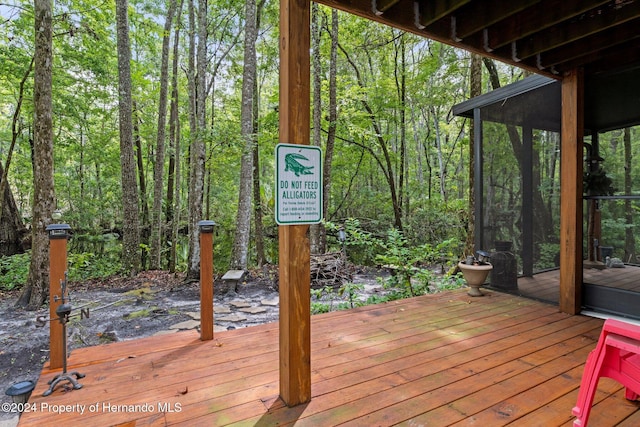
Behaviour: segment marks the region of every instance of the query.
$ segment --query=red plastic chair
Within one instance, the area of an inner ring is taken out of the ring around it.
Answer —
[[[630,400],[636,400],[640,394],[640,326],[635,325],[612,319],[607,319],[604,324],[597,346],[589,355],[586,362],[576,405],[571,412],[578,418],[573,422],[574,427],[586,427],[593,402],[598,383],[600,377],[612,378],[626,387],[625,397]]]

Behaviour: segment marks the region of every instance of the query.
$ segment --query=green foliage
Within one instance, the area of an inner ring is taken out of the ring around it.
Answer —
[[[311,310],[312,314],[316,314],[338,310],[343,310],[356,307],[362,305],[362,302],[358,300],[358,293],[364,289],[364,285],[360,284],[346,283],[339,288],[336,293],[330,285],[319,289],[311,289],[311,297],[316,300],[311,302]]]
[[[464,139],[460,139],[465,121],[450,117],[450,106],[467,97],[467,55],[457,49],[346,14],[339,14],[341,47],[336,61],[337,122],[328,213],[329,246],[335,249],[343,249],[334,236],[340,223],[348,236],[343,248],[351,263],[374,266],[380,254],[404,269],[415,262],[418,270],[413,279],[429,288],[436,279],[419,270],[427,263],[445,264],[450,254],[438,246],[447,240],[465,241],[467,213]],[[54,58],[53,75],[55,192],[57,207],[63,211],[65,221],[86,235],[72,251],[74,279],[106,274],[120,264],[117,242],[102,242],[99,230],[122,230],[116,43],[113,2],[94,3],[87,0],[65,0],[54,3]],[[217,222],[214,259],[216,272],[227,269],[235,230],[242,140],[240,136],[241,79],[244,51],[238,31],[244,20],[242,3],[227,0],[208,5],[210,37],[206,109],[206,174],[203,195],[206,217]],[[135,111],[134,136],[140,143],[139,181],[144,178],[147,191],[139,190],[141,205],[151,206],[156,145],[162,28],[166,12],[165,3],[137,0],[129,4],[133,96]],[[257,43],[257,142],[260,159],[260,188],[268,263],[277,263],[277,228],[273,216],[274,147],[279,138],[278,85],[278,4],[267,2],[260,17],[262,26]],[[33,3],[26,0],[17,0],[8,6],[0,41],[0,152],[6,153],[18,86],[33,55]],[[182,169],[180,189],[181,204],[174,214],[183,233],[187,216],[190,127],[186,70],[188,66],[188,20],[185,6],[181,14],[177,80],[180,151],[174,154]],[[27,78],[20,133],[8,178],[25,222],[30,220],[33,183],[31,159],[33,78]],[[398,199],[403,202],[404,241],[388,242],[384,232],[394,221],[389,180],[403,183],[402,192],[396,187]],[[321,31],[322,131],[329,129],[326,93],[330,93],[328,71],[331,42],[328,31]],[[175,244],[179,272],[187,269],[188,248],[184,233],[175,242],[165,242],[165,251]],[[326,29],[331,9],[320,6],[322,26]],[[508,155],[500,153],[493,164],[517,166],[515,162],[504,162]],[[148,218],[140,224],[142,230],[149,226]],[[407,82],[402,97],[400,81]],[[416,247],[426,242],[433,246]]]
[[[388,297],[384,295],[370,295],[366,300],[364,304],[367,305],[379,304],[384,303],[389,301]]]
[[[349,302],[350,308],[353,308],[361,304],[356,300],[358,292],[364,291],[364,285],[362,284],[346,283],[339,288],[338,293],[339,297],[347,297]]]
[[[331,286],[326,286],[319,289],[310,289],[311,298],[318,301],[311,301],[311,314],[317,314],[329,312],[333,310],[334,301],[336,296]],[[327,303],[323,302],[320,302],[320,300],[328,301]]]
[[[375,258],[382,265],[386,266],[391,271],[391,275],[383,282],[386,288],[398,288],[408,296],[415,296],[430,292],[434,289],[441,287],[442,283],[448,286],[448,279],[437,275],[428,268],[434,264],[441,264],[441,269],[445,271],[445,266],[453,264],[457,258],[455,254],[459,251],[461,243],[455,239],[446,240],[434,246],[427,244],[416,246],[410,246],[402,233],[395,229],[389,229],[387,240],[382,244],[386,251]]]
[[[407,235],[412,241],[425,242],[439,242],[451,239],[455,239],[460,242],[464,242],[467,234],[468,214],[468,208],[467,201],[463,199],[457,199],[444,202],[430,203],[419,202],[420,206],[416,208],[408,217],[406,227]]]
[[[27,281],[30,261],[30,252],[19,254],[10,256],[0,257],[0,290],[7,291],[19,288]]]
[[[69,253],[68,258],[69,274],[68,276],[70,281],[81,281],[94,278],[103,278],[115,275],[121,271],[121,264],[118,257],[114,256],[108,256],[108,254],[97,255],[93,253],[84,252],[82,253]]]
[[[540,271],[545,269],[554,268],[558,266],[558,262],[559,252],[560,247],[559,243],[544,243],[539,246],[540,253],[538,259],[535,265],[535,269]]]
[[[391,271],[391,275],[386,281],[386,286],[404,288],[411,296],[415,296],[415,292],[411,283],[411,279],[418,271],[417,263],[423,259],[421,254],[417,248],[412,248],[408,247],[406,239],[398,229],[390,229],[387,234],[387,241],[382,243],[385,252],[376,256],[376,261],[387,268]]]
[[[317,289],[311,289],[310,291],[311,297],[317,299],[317,300],[321,299],[324,295],[328,295],[332,293],[332,288],[329,286],[325,286],[325,287]]]
[[[391,275],[385,281],[385,287],[402,289],[408,295],[413,296],[428,292],[428,285],[432,277],[432,273],[424,266],[435,259],[440,260],[443,255],[443,250],[451,244],[450,240],[444,243],[441,247],[434,250],[431,246],[427,244],[419,246],[411,247],[402,233],[395,229],[389,229],[386,242],[382,242],[385,252],[376,256],[377,263],[387,267],[391,271]],[[417,285],[411,280],[415,277],[419,279]]]
[[[79,253],[69,253],[67,257],[68,263],[68,280],[74,282],[95,278],[102,278],[116,275],[120,269],[119,255],[104,253],[99,255],[94,253],[86,252]],[[20,288],[27,282],[30,262],[30,252],[19,254],[0,258],[0,290],[6,291]]]
[[[460,272],[455,275],[450,275],[446,277],[442,277],[439,281],[436,281],[437,290],[440,291],[455,290],[467,286],[467,284],[461,272]]]
[[[327,313],[331,311],[330,305],[328,304],[317,302],[312,302],[311,305],[311,314],[316,314]]]
[[[188,265],[188,242],[186,237],[179,237],[178,242],[176,253],[176,270],[184,272],[187,271]],[[216,259],[214,256],[214,267],[215,265]]]
[[[376,256],[382,248],[381,241],[370,232],[363,229],[359,220],[354,218],[349,218],[344,221],[343,227],[346,237],[344,244],[347,255],[350,262],[361,265],[373,265]],[[340,226],[331,222],[325,222],[325,226],[328,236],[335,238],[329,242],[334,245],[336,249],[340,249],[340,243],[337,239],[338,233]]]

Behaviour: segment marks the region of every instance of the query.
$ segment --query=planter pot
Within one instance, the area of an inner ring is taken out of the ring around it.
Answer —
[[[483,296],[482,292],[479,289],[484,283],[489,273],[494,267],[490,264],[467,264],[460,262],[458,266],[462,272],[465,280],[471,289],[468,293],[469,296]]]

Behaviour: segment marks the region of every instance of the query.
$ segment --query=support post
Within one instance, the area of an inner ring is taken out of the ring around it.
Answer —
[[[560,248],[560,291],[559,306],[561,311],[570,314],[577,314],[581,311],[582,297],[583,268],[582,264],[583,222],[583,168],[584,78],[582,69],[576,69],[566,74],[562,81],[561,162]]]
[[[474,252],[485,248],[484,241],[484,196],[483,167],[484,163],[483,150],[483,126],[480,108],[474,108],[473,113],[474,141],[474,223]]]
[[[68,224],[50,224],[46,229],[50,240],[49,251],[50,264],[49,269],[49,305],[50,309],[49,318],[54,319],[58,317],[56,310],[62,302],[63,295],[61,283],[66,280],[65,275],[67,268],[67,243],[70,236],[69,232],[71,228]],[[66,349],[65,341],[67,338],[63,333],[63,327],[62,323],[56,320],[49,320],[50,332],[50,356],[49,369],[55,369],[62,368],[66,360],[65,347]]]
[[[280,396],[288,407],[308,402],[311,398],[310,341],[310,249],[308,235],[309,225],[287,225],[279,227],[279,279],[280,311],[279,318]],[[310,138],[310,0],[280,0],[280,105],[279,109],[280,143],[301,144],[309,145]]]
[[[522,206],[521,210],[522,220],[522,266],[523,276],[528,277],[533,277],[534,241],[534,227],[533,178],[533,160],[534,152],[533,129],[529,124],[522,127],[523,154],[522,181]]]
[[[213,285],[213,233],[215,222],[208,220],[198,221],[200,236],[200,333],[202,341],[213,339],[214,320],[213,303],[214,290]]]

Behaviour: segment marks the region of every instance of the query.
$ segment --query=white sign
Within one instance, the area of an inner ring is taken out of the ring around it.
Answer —
[[[279,225],[298,224],[315,224],[321,222],[322,218],[323,179],[322,168],[322,152],[319,147],[313,146],[281,143],[276,146],[276,199],[275,220]]]

